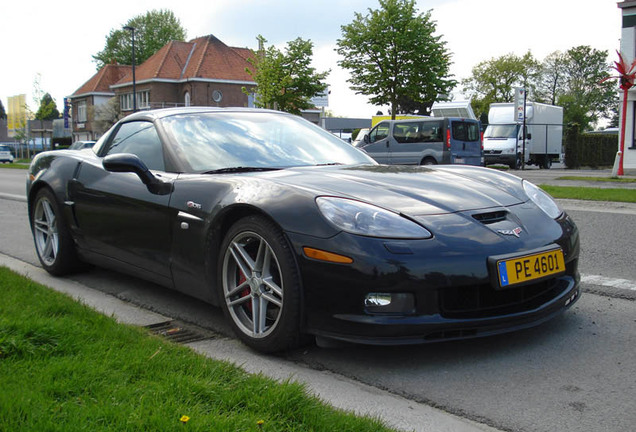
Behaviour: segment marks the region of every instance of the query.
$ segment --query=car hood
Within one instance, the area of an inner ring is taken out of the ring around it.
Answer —
[[[269,178],[281,184],[304,189],[316,195],[341,196],[368,202],[407,215],[418,216],[459,212],[471,210],[507,207],[521,203],[527,200],[522,188],[521,179],[515,176],[487,168],[455,166],[443,166],[431,168],[421,167],[376,165],[365,166],[292,168],[270,173]]]

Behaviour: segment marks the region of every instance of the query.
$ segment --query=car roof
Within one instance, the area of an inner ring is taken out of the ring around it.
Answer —
[[[235,107],[226,108],[197,106],[195,107],[185,107],[167,108],[139,111],[129,115],[123,119],[123,121],[140,120],[153,120],[181,114],[188,114],[228,112],[265,112],[285,115],[285,113],[278,111],[263,109]]]

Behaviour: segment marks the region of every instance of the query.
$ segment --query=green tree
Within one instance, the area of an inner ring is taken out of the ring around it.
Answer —
[[[581,130],[586,130],[594,126],[601,117],[610,117],[612,107],[616,106],[618,102],[617,90],[611,81],[599,82],[609,74],[610,67],[607,51],[594,49],[589,46],[578,46],[568,50],[565,55],[565,67],[566,77],[563,92],[557,96],[557,105],[564,107],[564,124],[575,123],[579,124]]]
[[[342,67],[350,71],[351,77],[348,81],[356,93],[368,96],[372,104],[390,106],[392,118],[400,111],[410,111],[419,110],[431,105],[442,94],[449,94],[457,82],[449,78],[450,54],[440,36],[435,36],[436,26],[429,11],[425,13],[417,13],[415,0],[380,0],[380,9],[375,10],[369,9],[367,15],[356,13],[355,18],[350,24],[342,26],[342,38],[338,39],[336,51],[344,58],[337,63]]]
[[[141,64],[170,41],[185,41],[186,33],[172,11],[162,9],[149,11],[144,15],[139,15],[132,18],[121,28],[112,29],[107,37],[104,49],[93,56],[99,70],[105,65],[114,61],[120,64],[132,65],[132,43],[131,32],[123,28],[127,26],[135,28],[134,34],[135,40],[135,64]]]
[[[520,57],[514,54],[509,54],[481,62],[474,67],[470,77],[462,81],[463,88],[462,92],[472,101],[473,110],[477,116],[488,112],[490,103],[503,102],[512,102],[514,98],[514,87],[524,87],[531,98],[534,94],[540,66],[529,51],[524,56]]]
[[[41,99],[39,108],[34,117],[38,120],[52,120],[60,118],[60,113],[57,107],[55,102],[49,93],[45,93]]]
[[[1,100],[0,101],[0,120],[5,120],[7,119],[7,115],[5,109]]]
[[[119,99],[118,97],[112,97],[107,102],[100,105],[92,105],[89,109],[90,118],[93,118],[93,128],[95,133],[102,135],[119,120],[124,117],[121,111]]]
[[[559,96],[565,92],[567,73],[567,55],[559,51],[555,51],[546,57],[539,66],[539,71],[538,80],[536,86],[535,101],[555,105]]]
[[[248,59],[254,69],[247,68],[247,72],[251,75],[256,83],[256,91],[255,106],[262,108],[269,108],[300,115],[302,110],[314,108],[310,99],[328,87],[323,81],[330,72],[316,72],[315,68],[310,66],[313,54],[313,42],[299,38],[289,42],[283,52],[273,46],[265,49],[266,40],[259,35],[259,51],[254,53],[253,57]],[[244,89],[247,94],[254,92],[254,89]]]

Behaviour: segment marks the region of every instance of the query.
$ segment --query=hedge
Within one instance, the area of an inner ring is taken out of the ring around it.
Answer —
[[[595,168],[607,166],[613,166],[618,146],[618,140],[616,135],[612,134],[601,134],[579,133],[578,125],[571,125],[566,129],[565,138],[565,164],[567,168],[574,169],[582,167],[582,166]]]

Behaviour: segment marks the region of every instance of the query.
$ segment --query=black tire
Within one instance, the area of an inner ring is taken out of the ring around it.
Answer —
[[[508,166],[512,169],[518,170],[521,169],[522,165],[522,161],[521,156],[522,155],[518,154],[514,162]]]
[[[249,216],[240,220],[231,227],[222,242],[218,264],[219,288],[221,292],[221,305],[236,335],[247,345],[260,352],[276,352],[296,347],[300,341],[301,289],[297,266],[290,247],[282,231],[272,222],[262,216]]]
[[[541,167],[541,168],[546,169],[550,169],[552,164],[552,161],[550,157],[549,156],[545,156],[542,162]]]
[[[80,270],[83,266],[77,255],[76,249],[62,210],[52,191],[44,187],[36,195],[31,209],[30,220],[37,255],[44,269],[51,274],[61,276]]]
[[[437,165],[437,161],[434,158],[430,157],[426,157],[421,161],[420,165]]]

